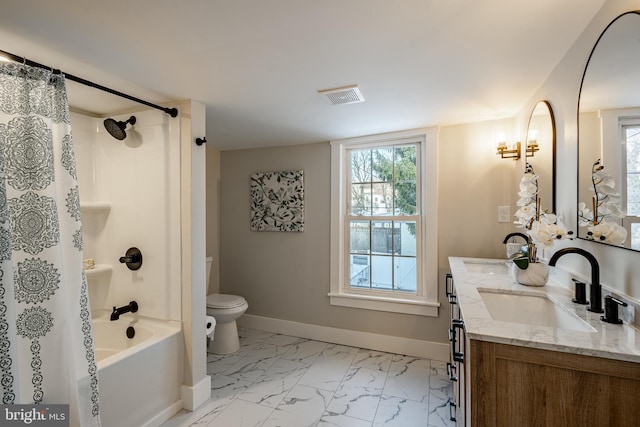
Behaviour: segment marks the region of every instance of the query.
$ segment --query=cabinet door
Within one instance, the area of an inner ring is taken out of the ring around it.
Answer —
[[[478,361],[473,367],[472,404],[474,426],[571,427],[595,426],[638,427],[640,418],[640,366],[635,363],[494,343],[471,341],[472,357]]]

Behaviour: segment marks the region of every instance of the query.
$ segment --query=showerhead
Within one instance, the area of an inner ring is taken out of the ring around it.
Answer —
[[[110,135],[119,140],[123,140],[126,138],[126,134],[125,129],[128,124],[134,125],[136,122],[136,116],[132,116],[126,121],[117,121],[111,118],[108,118],[103,121],[105,128]]]

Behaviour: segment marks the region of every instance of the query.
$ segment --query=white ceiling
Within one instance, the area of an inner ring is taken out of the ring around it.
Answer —
[[[154,103],[190,98],[204,103],[207,108],[207,139],[214,148],[228,149],[299,144],[427,126],[470,122],[513,116],[536,91],[606,0],[174,0],[47,1],[37,0],[0,0],[0,48]],[[132,103],[69,82],[70,105],[101,115],[131,109]],[[317,94],[317,90],[358,84],[365,98],[365,103],[331,106]]]

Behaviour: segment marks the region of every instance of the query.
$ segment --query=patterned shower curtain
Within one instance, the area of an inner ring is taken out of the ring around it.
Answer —
[[[98,381],[86,277],[83,270],[82,229],[78,189],[64,76],[50,71],[14,63],[0,63],[0,377],[2,404],[69,404],[70,426],[100,426],[98,395]]]

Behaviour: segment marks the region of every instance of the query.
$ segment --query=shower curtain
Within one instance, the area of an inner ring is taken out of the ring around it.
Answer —
[[[86,277],[83,270],[82,253],[82,229],[78,189],[64,76],[51,71],[14,63],[0,63],[0,377],[2,404],[69,404],[70,426],[100,426],[98,381]]]

